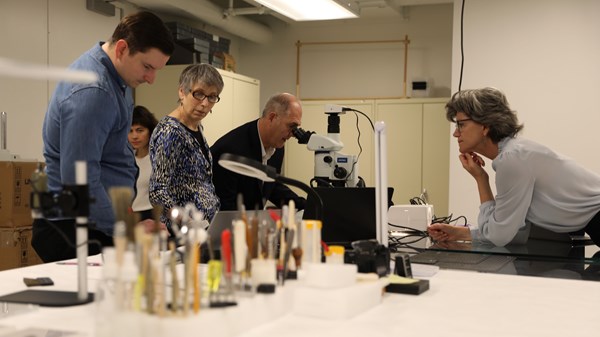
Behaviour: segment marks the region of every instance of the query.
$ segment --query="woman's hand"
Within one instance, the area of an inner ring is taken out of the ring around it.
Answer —
[[[459,155],[459,159],[464,169],[472,175],[475,179],[482,178],[488,179],[488,173],[482,168],[485,166],[485,162],[481,156],[473,152],[468,153],[462,153]]]
[[[152,219],[146,219],[139,222],[139,226],[140,225],[144,226],[146,234],[147,233],[152,233],[156,231],[156,224],[154,220]],[[167,231],[168,234],[167,228],[165,224],[161,222],[158,225],[158,229],[162,231],[162,230]]]
[[[437,242],[450,241],[470,241],[472,238],[470,233],[470,229],[467,227],[449,225],[449,224],[438,224],[432,224],[427,228],[428,232],[432,239]]]
[[[483,203],[494,199],[494,198],[489,182],[489,177],[488,173],[484,169],[485,163],[482,157],[481,157],[476,153],[471,152],[467,153],[462,153],[458,156],[464,169],[471,174],[474,178],[477,184],[480,198],[480,202]]]

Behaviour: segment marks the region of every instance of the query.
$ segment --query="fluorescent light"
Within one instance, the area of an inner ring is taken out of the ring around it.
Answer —
[[[327,20],[357,18],[358,14],[357,6],[347,0],[254,0],[257,2],[296,21],[304,21]]]
[[[96,73],[85,71],[78,71],[60,67],[41,65],[23,62],[0,57],[0,77],[6,76],[8,77],[34,79],[45,80],[51,80],[66,81],[80,83],[87,83],[94,82],[98,80]]]

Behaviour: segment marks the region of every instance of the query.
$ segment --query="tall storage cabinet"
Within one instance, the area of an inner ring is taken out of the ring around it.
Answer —
[[[224,81],[224,88],[220,96],[221,100],[215,104],[212,113],[203,119],[204,133],[210,146],[219,138],[234,128],[248,121],[258,118],[260,114],[260,81],[246,76],[219,69]],[[177,107],[179,76],[187,65],[170,65],[159,71],[155,82],[151,85],[142,85],[135,90],[135,104],[145,106],[159,119],[170,113]]]
[[[325,104],[338,104],[361,111],[373,121],[384,121],[386,125],[388,170],[388,184],[395,189],[393,200],[395,204],[408,204],[410,198],[418,196],[426,189],[436,214],[442,216],[448,214],[448,198],[450,123],[446,120],[444,107],[448,98],[414,98],[410,99],[382,99],[333,101],[303,100],[303,109],[302,128],[326,136],[328,120],[324,110]],[[367,186],[374,186],[375,179],[374,168],[374,133],[367,118],[358,113],[348,112],[340,115],[340,137],[345,146],[340,153],[351,155],[360,155],[359,160],[358,173],[365,181]],[[292,139],[287,142],[284,171],[286,176],[308,183],[314,177],[314,153]]]

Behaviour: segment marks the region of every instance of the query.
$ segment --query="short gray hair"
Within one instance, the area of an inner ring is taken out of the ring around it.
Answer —
[[[219,94],[223,91],[224,83],[222,77],[216,68],[209,64],[203,63],[197,64],[190,65],[183,70],[179,79],[179,86],[186,94],[190,92],[195,84],[202,83],[208,86],[214,86],[217,90],[217,94]]]
[[[457,113],[460,112],[464,113],[474,121],[489,128],[489,137],[495,144],[507,137],[514,137],[524,128],[523,124],[519,124],[516,112],[510,109],[506,96],[499,89],[489,87],[478,89],[474,89],[462,90],[454,94],[451,99],[446,105],[446,117],[450,122],[455,122]]]

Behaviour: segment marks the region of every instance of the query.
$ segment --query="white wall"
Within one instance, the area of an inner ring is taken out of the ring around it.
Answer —
[[[46,81],[16,79],[0,76],[0,111],[7,112],[7,148],[13,154],[18,154],[25,158],[41,159],[41,126],[45,109],[47,104],[47,91],[48,86]],[[0,57],[19,60],[37,64],[47,64],[47,0],[29,1],[0,1]],[[27,20],[24,19],[24,13],[28,13]]]
[[[113,17],[108,17],[86,10],[86,0],[1,0],[0,5],[0,46],[0,57],[40,64],[66,67],[82,53],[92,47],[94,43],[109,38],[120,19],[120,11]],[[48,102],[56,84],[54,81],[26,80],[0,76],[0,111],[7,112],[8,125],[7,136],[7,149],[21,158],[43,160],[41,128]],[[125,8],[125,14],[131,9]]]
[[[376,20],[345,20],[325,22],[306,22],[289,25],[281,23],[273,27],[274,35],[271,44],[263,45],[241,41],[239,51],[241,56],[238,65],[239,72],[261,80],[261,105],[273,93],[285,91],[296,93],[296,42],[403,40],[406,34],[411,41],[408,53],[408,81],[414,76],[432,78],[435,88],[431,94],[437,98],[450,95],[452,20],[452,4],[409,7],[409,20],[404,20],[399,16]],[[300,56],[300,98],[352,98],[401,97],[404,61],[404,46],[399,44],[364,44],[346,45],[302,46]]]
[[[410,38],[408,75],[430,77],[435,85],[434,96],[447,96],[450,92],[452,5],[433,5],[410,8],[408,20],[401,20],[400,16],[383,20],[362,22],[348,20],[325,23],[303,23],[296,25],[288,25],[275,20],[273,43],[266,45],[260,45],[225,34],[212,27],[187,19],[180,19],[186,24],[229,38],[232,42],[230,51],[236,59],[239,73],[261,80],[261,107],[272,93],[284,91],[295,92],[296,41],[400,40],[407,34]],[[135,10],[132,6],[120,5],[125,7],[124,13],[117,12],[117,17],[107,17],[85,9],[85,0],[0,0],[0,45],[4,46],[0,51],[0,56],[43,64],[66,66],[95,43],[110,36],[121,15]],[[399,97],[403,92],[399,77],[403,76],[403,47],[398,44],[392,47],[388,45],[355,45],[338,48],[316,48],[317,58],[327,58],[319,68],[306,64],[315,48],[304,47],[302,90],[312,97]],[[42,152],[41,126],[48,102],[56,83],[0,77],[0,111],[8,112],[8,150],[25,158],[43,159]],[[326,72],[336,64],[341,64],[333,73]],[[166,22],[177,17],[161,15]]]
[[[600,116],[598,97],[600,90],[600,1],[590,0],[506,0],[500,1],[478,0],[466,0],[464,26],[464,45],[465,57],[462,89],[493,86],[503,90],[525,126],[522,136],[535,140],[573,158],[586,167],[600,174],[600,143],[598,139]],[[466,215],[471,223],[475,223],[478,212],[479,199],[474,181],[459,165],[456,141],[451,141],[450,190],[450,213]],[[458,89],[460,58],[460,0],[456,0],[454,8],[454,30],[452,70],[452,93]],[[494,179],[488,160],[487,168]]]

